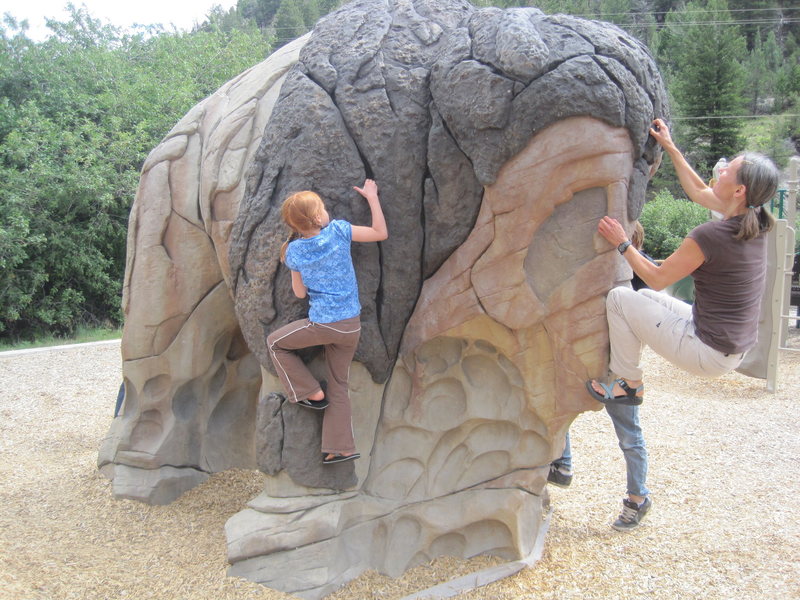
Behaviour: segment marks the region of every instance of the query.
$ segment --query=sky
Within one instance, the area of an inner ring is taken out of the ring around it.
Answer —
[[[203,22],[212,5],[220,5],[224,10],[236,5],[237,0],[72,0],[73,4],[79,7],[84,4],[92,17],[126,29],[135,23],[148,25],[161,23],[169,29],[171,24],[182,30],[190,30],[194,24]],[[28,37],[37,41],[42,41],[50,31],[45,27],[44,16],[62,21],[67,20],[66,6],[70,0],[0,0],[0,14],[10,13],[18,20],[28,19],[29,24]]]

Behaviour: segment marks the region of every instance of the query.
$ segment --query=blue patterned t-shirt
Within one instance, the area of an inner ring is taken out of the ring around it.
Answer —
[[[308,291],[310,304],[309,313],[309,321],[320,323],[331,323],[359,315],[361,307],[359,302],[358,287],[350,251],[352,235],[351,223],[343,220],[333,220],[314,237],[306,239],[301,238],[293,241],[287,247],[285,263],[291,270],[299,272]]]

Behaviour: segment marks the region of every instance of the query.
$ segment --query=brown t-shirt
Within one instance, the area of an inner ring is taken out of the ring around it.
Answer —
[[[688,234],[699,246],[705,258],[704,263],[692,273],[695,284],[695,299],[693,307],[693,316],[696,332],[701,341],[718,351],[732,354],[745,352],[756,344],[761,300],[765,287],[766,265],[766,235],[762,234],[751,240],[745,241],[735,240],[733,236],[737,233],[742,217],[737,216],[726,220],[707,222],[697,227]]]

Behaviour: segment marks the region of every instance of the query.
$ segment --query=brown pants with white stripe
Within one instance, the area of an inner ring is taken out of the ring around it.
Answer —
[[[327,385],[326,396],[330,404],[325,410],[322,431],[322,453],[355,453],[355,447],[352,424],[352,413],[348,390],[349,370],[360,336],[360,316],[332,323],[315,323],[305,319],[290,323],[267,336],[267,345],[274,365],[290,402],[298,402],[320,390],[320,385],[295,351],[304,348],[320,345],[324,347],[324,355],[327,371]]]

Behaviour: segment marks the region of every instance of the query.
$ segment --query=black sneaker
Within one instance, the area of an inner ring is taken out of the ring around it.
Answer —
[[[628,499],[623,499],[623,508],[621,513],[617,519],[611,526],[618,531],[626,531],[635,529],[646,515],[652,505],[651,498],[647,497],[640,506]]]
[[[568,487],[571,483],[573,476],[572,472],[567,470],[563,467],[559,467],[554,464],[551,464],[547,479],[549,483],[551,483],[559,487],[565,488]]]

